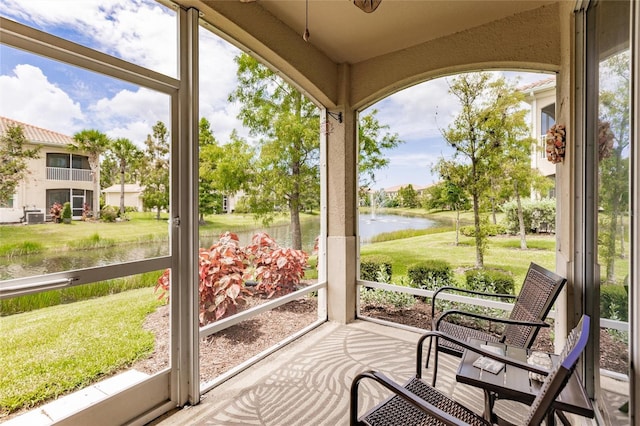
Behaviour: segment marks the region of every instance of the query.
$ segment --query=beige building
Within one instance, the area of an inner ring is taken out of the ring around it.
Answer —
[[[556,168],[555,164],[547,160],[546,149],[546,132],[555,124],[556,110],[556,77],[550,77],[549,78],[535,82],[520,88],[520,91],[525,94],[525,100],[531,107],[531,119],[530,123],[531,137],[538,141],[532,148],[531,159],[531,167],[538,170],[542,175],[555,180]]]
[[[124,184],[124,203],[125,207],[132,207],[139,211],[143,211],[142,193],[143,189],[139,184]],[[105,198],[105,205],[116,206],[116,207],[120,206],[121,184],[116,184],[102,190]]]
[[[90,208],[93,204],[94,186],[92,173],[89,166],[88,156],[79,153],[70,151],[67,146],[74,141],[72,137],[0,116],[0,133],[4,134],[10,126],[21,126],[29,147],[38,146],[40,149],[38,158],[28,160],[28,172],[27,176],[18,187],[7,208],[0,208],[0,223],[13,223],[23,221],[39,222],[46,219],[52,205],[56,202],[63,204],[67,201],[71,202],[74,219],[80,219],[86,203]]]

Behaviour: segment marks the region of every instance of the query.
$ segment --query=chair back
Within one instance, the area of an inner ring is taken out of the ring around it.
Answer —
[[[565,283],[566,279],[534,263],[531,263],[522,287],[509,318],[515,320],[533,322],[540,322],[544,320],[558,296]],[[527,348],[531,347],[539,331],[539,327],[515,325],[506,325],[501,341],[509,345]]]
[[[536,425],[540,425],[547,415],[553,403],[557,398],[569,379],[575,368],[578,360],[586,345],[588,340],[590,325],[590,316],[583,315],[579,323],[570,333],[567,339],[567,342],[556,364],[544,381],[536,398],[532,404],[530,410],[529,415],[525,423],[531,426]]]

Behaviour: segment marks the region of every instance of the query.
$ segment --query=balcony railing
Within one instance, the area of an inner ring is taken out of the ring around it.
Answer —
[[[47,167],[47,180],[73,181],[77,181],[92,182],[92,174],[91,170],[83,169],[76,169],[53,167]]]

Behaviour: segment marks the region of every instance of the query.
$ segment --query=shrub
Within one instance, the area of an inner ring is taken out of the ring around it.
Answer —
[[[360,263],[360,279],[370,281],[377,281],[382,267],[384,272],[390,281],[392,274],[392,266],[390,257],[382,255],[371,255],[369,256],[362,256]]]
[[[308,256],[304,251],[280,247],[267,233],[258,233],[253,236],[252,243],[244,249],[248,259],[255,269],[255,278],[258,282],[255,289],[256,293],[264,295],[268,298],[287,294],[296,290],[299,283],[304,274],[305,269],[308,265]]]
[[[361,304],[370,306],[379,307],[393,306],[394,308],[401,309],[412,307],[415,302],[415,298],[411,295],[406,293],[402,293],[380,289],[368,289],[361,292],[360,299]]]
[[[101,210],[100,216],[101,220],[105,221],[106,222],[115,222],[118,215],[118,211],[119,209],[113,206],[107,205]]]
[[[600,311],[602,317],[622,321],[628,321],[628,293],[624,286],[620,285],[606,284],[601,286],[600,291]]]
[[[525,229],[527,233],[532,232],[552,232],[555,230],[556,204],[556,200],[547,198],[542,200],[522,200],[522,206]],[[504,221],[508,232],[514,234],[519,233],[519,223],[517,213],[517,205],[515,201],[504,203],[501,208],[505,215]]]
[[[61,216],[64,222],[69,224],[72,218],[72,213],[71,206],[70,202],[65,202],[63,206]]]
[[[484,232],[486,236],[493,236],[505,234],[507,230],[505,226],[498,224],[491,224],[487,223],[481,225]],[[460,228],[460,233],[465,236],[470,237],[475,237],[475,225],[470,225],[466,226]]]
[[[453,278],[453,273],[450,265],[447,261],[430,259],[409,267],[407,271],[407,274],[411,281],[419,288],[431,290],[444,286],[451,285]]]
[[[200,249],[199,258],[199,321],[201,326],[231,315],[237,312],[238,305],[244,304],[246,300],[243,296],[252,294],[244,287],[245,255],[239,244],[237,235],[227,232],[221,236],[220,240],[208,249]],[[159,299],[165,298],[169,289],[170,277],[170,269],[166,269],[158,280],[155,291],[162,290]]]
[[[478,291],[490,293],[514,294],[515,287],[513,277],[507,273],[502,271],[486,269],[480,270],[470,270],[466,271],[466,286],[468,289]]]
[[[59,202],[55,202],[51,207],[50,210],[50,214],[53,222],[55,223],[59,223],[61,219],[61,215],[63,206]]]

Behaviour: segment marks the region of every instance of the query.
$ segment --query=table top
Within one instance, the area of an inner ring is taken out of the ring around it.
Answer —
[[[481,355],[465,349],[456,377],[458,382],[494,392],[501,399],[509,399],[529,404],[533,402],[541,386],[540,382],[529,379],[528,371],[514,366],[506,365],[497,375],[473,366],[473,364]],[[588,417],[594,417],[593,407],[575,371],[573,372],[567,384],[554,403],[555,409]],[[532,351],[521,348],[513,347],[500,343],[482,341],[475,339],[471,339],[471,344],[476,345],[484,344],[503,348],[506,356],[526,363],[527,356]],[[558,355],[550,355],[554,363],[558,360]]]

